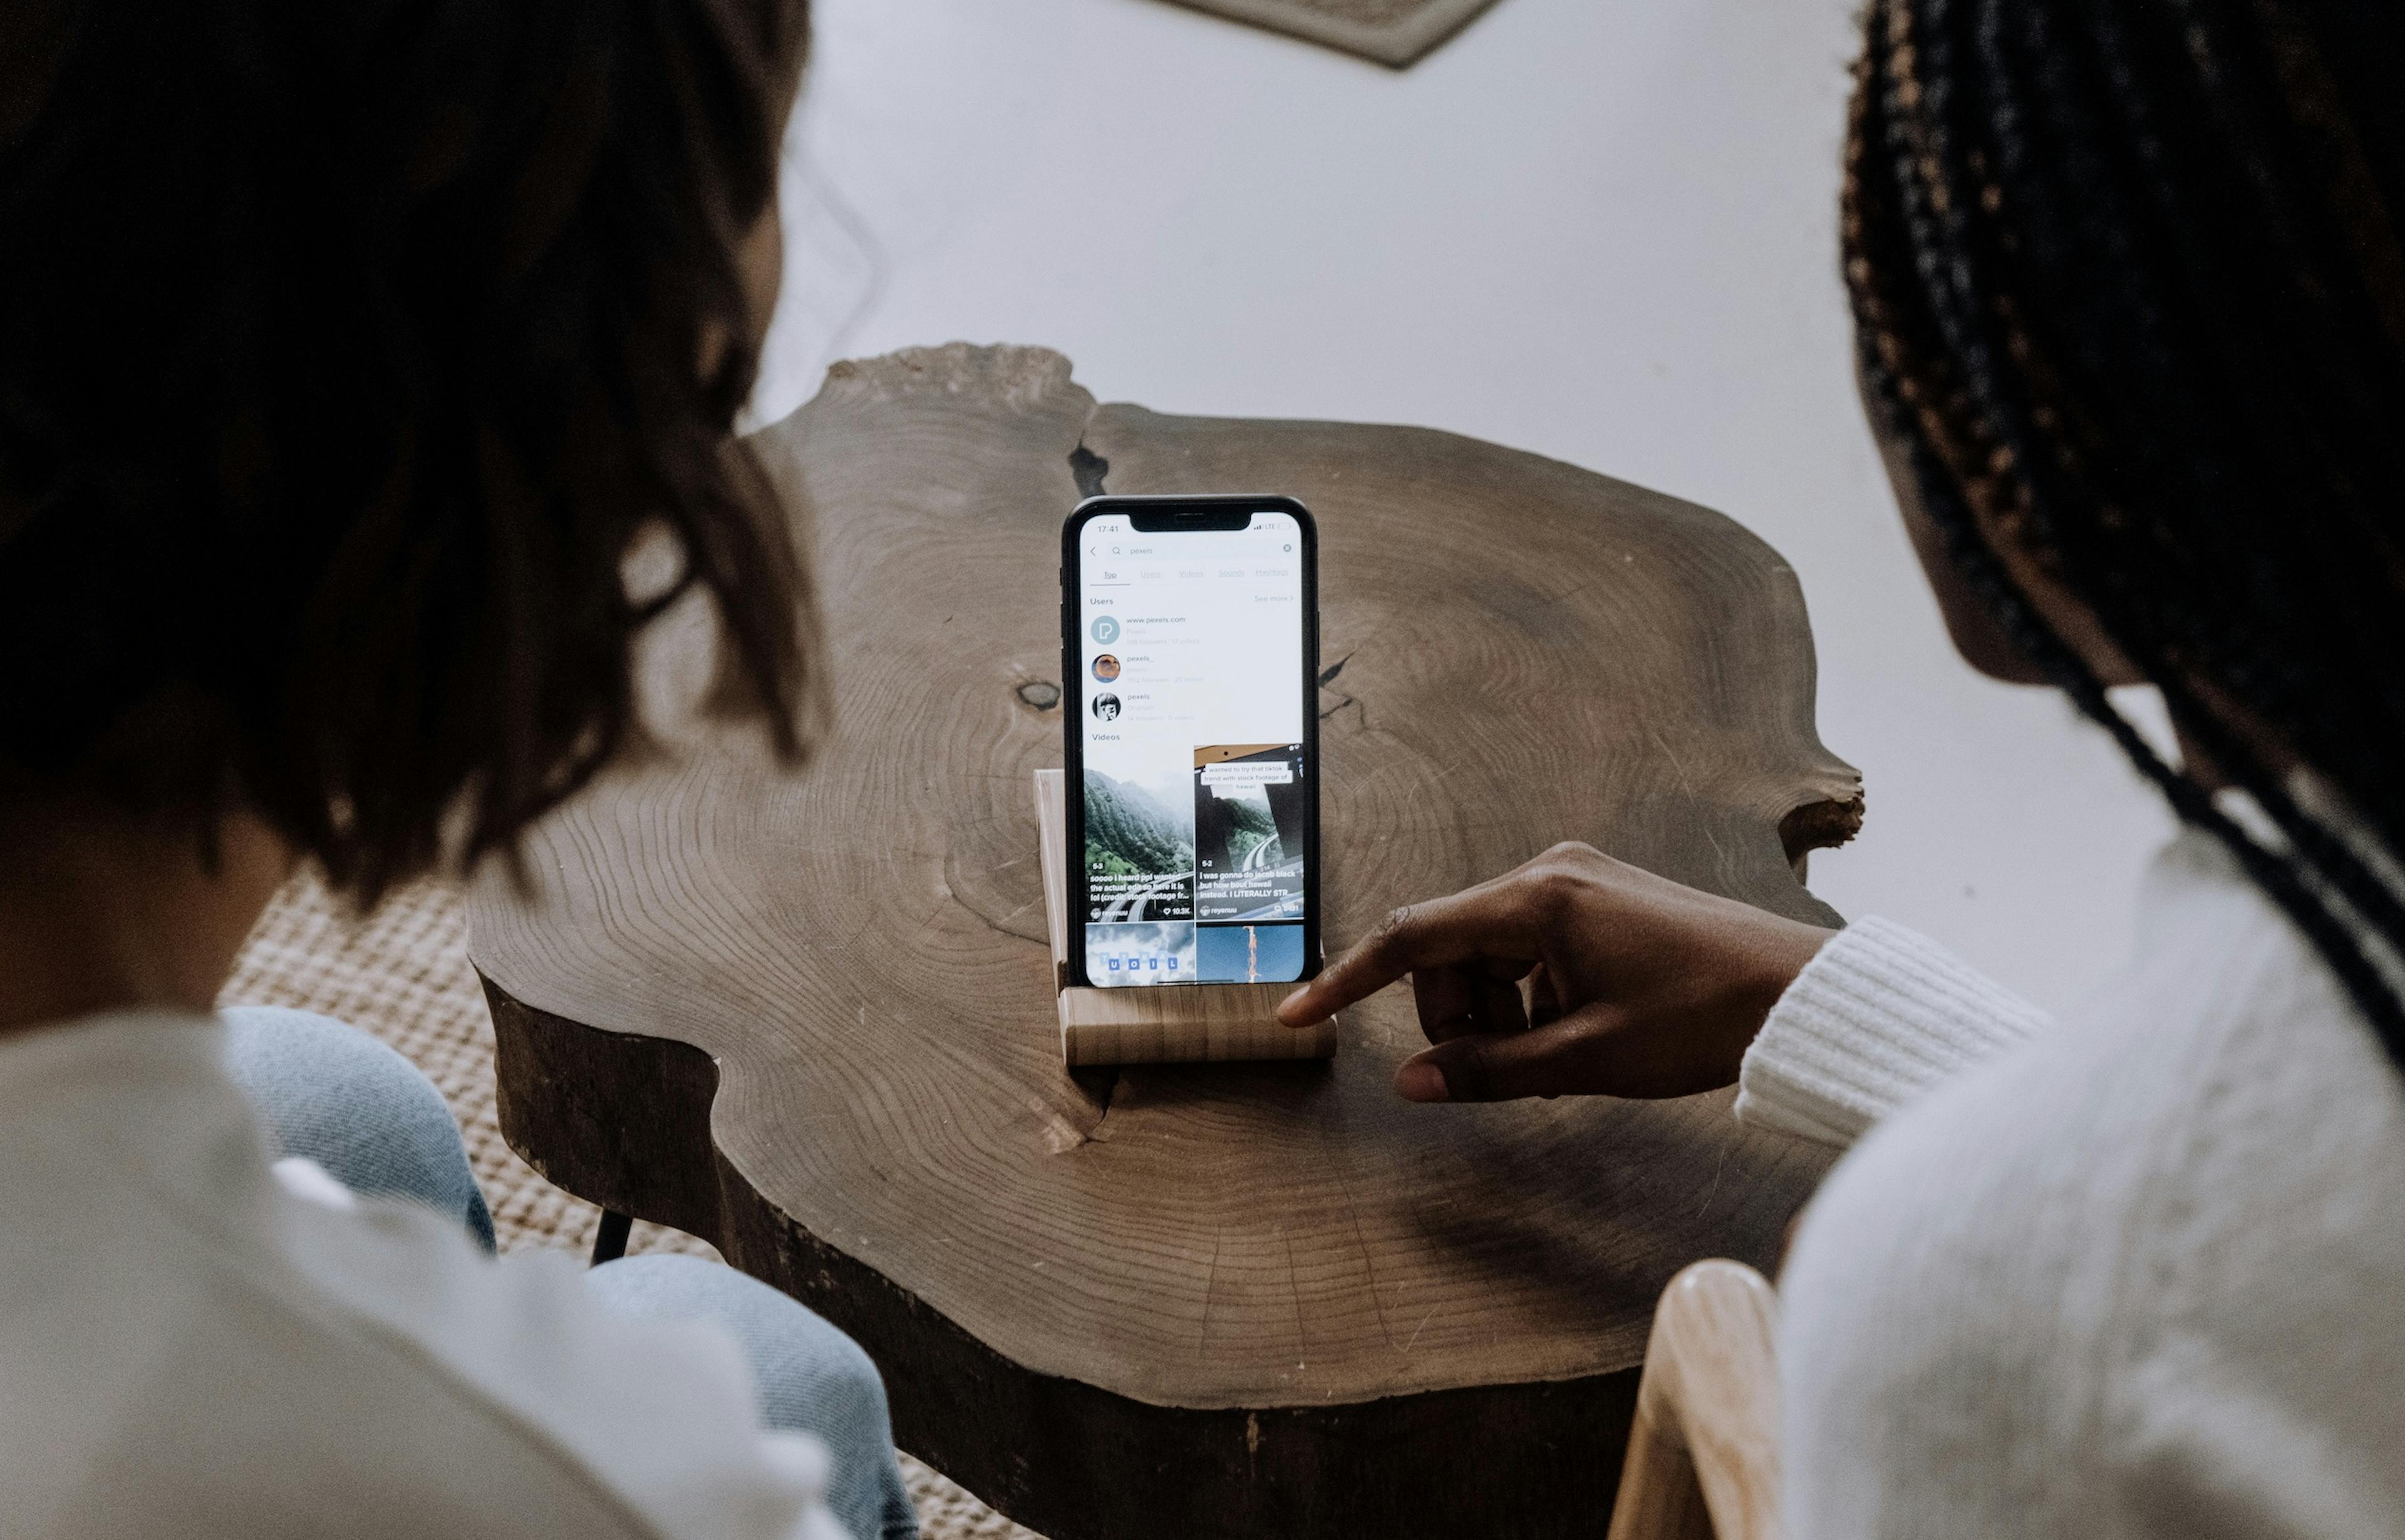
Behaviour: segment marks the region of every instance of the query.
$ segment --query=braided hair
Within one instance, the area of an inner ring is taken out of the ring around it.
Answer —
[[[1906,445],[1915,481],[1949,557],[2022,651],[2109,734],[2186,821],[2214,833],[2327,959],[2398,1066],[2405,1069],[2405,913],[2394,857],[2405,848],[2405,14],[2389,0],[1870,0],[1848,137],[1841,229],[1866,399]],[[2277,833],[2242,828],[2189,773],[2166,763],[2111,703],[2096,672],[2047,621],[1998,552],[2022,552],[2091,610],[2106,637],[2161,691],[2184,735],[2261,808]]]

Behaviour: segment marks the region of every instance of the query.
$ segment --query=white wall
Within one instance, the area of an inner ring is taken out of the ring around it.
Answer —
[[[1845,914],[1883,913],[1931,932],[2047,1005],[2069,1004],[2126,955],[2132,885],[2170,821],[2105,740],[2049,693],[1988,684],[1953,658],[1898,527],[1853,396],[1834,221],[1853,0],[1509,0],[1405,75],[1152,0],[818,0],[819,50],[787,165],[788,285],[755,408],[768,421],[806,400],[830,359],[952,339],[1040,343],[1065,352],[1097,396],[1182,412],[1434,425],[1554,456],[1716,507],[1758,531],[1795,565],[1820,646],[1821,738],[1866,774],[1869,818],[1855,847],[1814,857],[1814,888]]]

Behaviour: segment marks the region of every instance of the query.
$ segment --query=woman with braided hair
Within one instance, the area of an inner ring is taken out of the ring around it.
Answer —
[[[1410,908],[1287,1002],[1289,1022],[1315,1020],[1408,972],[1432,1046],[1398,1071],[1399,1093],[1427,1102],[1578,1093],[1667,1097],[1736,1082],[1738,1118],[1849,1149],[1804,1216],[1781,1280],[1787,1532],[1800,1536],[2405,1534],[2405,12],[2384,0],[1871,0],[1849,128],[1842,228],[1864,400],[1913,539],[1962,652],[1989,674],[2059,687],[2111,733],[2188,826],[2150,871],[2134,967],[2106,996],[2057,1023],[1909,930],[1876,917],[1827,933],[1695,892],[1573,846],[1472,890]],[[2182,763],[2166,763],[2114,710],[2108,685],[2159,687],[2180,736]]]

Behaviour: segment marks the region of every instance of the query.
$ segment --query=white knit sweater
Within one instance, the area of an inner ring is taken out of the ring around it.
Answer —
[[[1796,1540],[1902,1536],[2341,1536],[2405,1534],[2405,1087],[2319,958],[2206,835],[2176,839],[2149,871],[2135,969],[2117,988],[2060,1024],[1908,930],[1872,918],[1843,931],[1791,987],[1744,1062],[1737,1114],[1746,1120],[1835,1144],[1863,1136],[1813,1201],[1780,1279],[1786,1525]]]
[[[814,1439],[761,1430],[753,1380],[733,1340],[710,1327],[620,1319],[584,1287],[574,1258],[538,1252],[495,1261],[475,1251],[457,1221],[396,1199],[354,1199],[329,1178],[274,1180],[265,1128],[223,1064],[225,1027],[212,1017],[162,1010],[98,1016],[0,1040],[0,1536],[67,1540],[252,1540],[304,1535],[359,1540],[842,1540],[823,1502],[828,1454]]]

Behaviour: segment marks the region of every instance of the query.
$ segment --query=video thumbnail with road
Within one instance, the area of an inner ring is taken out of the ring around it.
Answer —
[[[1195,750],[1193,832],[1197,879],[1192,913],[1197,921],[1301,920],[1304,905],[1303,835],[1308,792],[1301,744],[1211,747]]]

